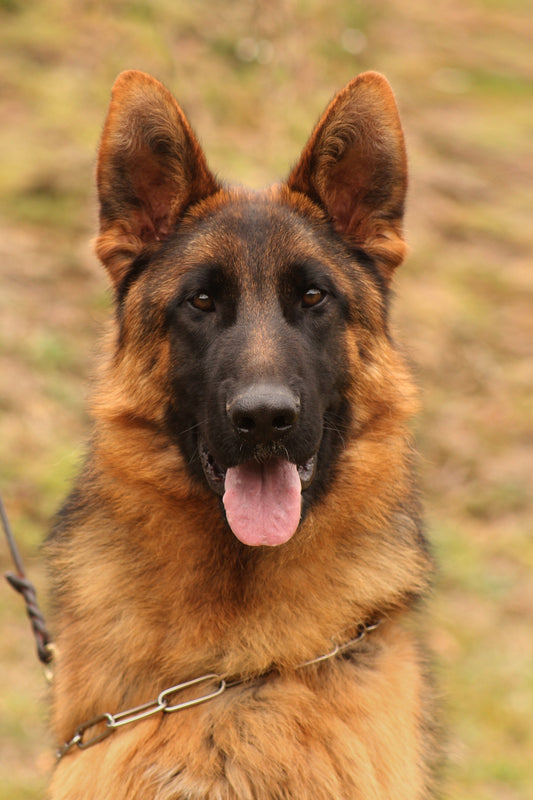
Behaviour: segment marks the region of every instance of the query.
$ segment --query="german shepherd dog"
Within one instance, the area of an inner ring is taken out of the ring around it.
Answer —
[[[57,650],[52,725],[60,749],[49,795],[51,800],[412,800],[430,797],[434,751],[431,693],[417,637],[407,620],[428,588],[432,567],[421,525],[407,424],[418,402],[406,365],[390,337],[387,315],[391,278],[404,256],[402,220],[406,187],[406,154],[393,92],[384,77],[370,71],[352,80],[330,103],[287,181],[259,192],[224,186],[213,176],[188,121],[170,93],[152,77],[132,70],[117,77],[101,141],[97,171],[101,226],[95,248],[111,279],[117,305],[92,401],[93,429],[88,457],[73,490],[57,518],[48,544]]]

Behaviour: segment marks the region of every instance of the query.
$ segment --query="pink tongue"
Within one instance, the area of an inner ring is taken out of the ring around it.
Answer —
[[[293,535],[299,524],[301,509],[301,483],[296,465],[282,459],[272,459],[262,464],[251,461],[227,470],[225,478],[225,491],[223,499],[227,520],[235,536],[243,543],[251,546],[264,545],[274,546],[287,542]]]

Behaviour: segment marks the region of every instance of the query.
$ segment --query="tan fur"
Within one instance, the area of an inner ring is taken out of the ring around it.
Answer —
[[[354,414],[333,483],[288,543],[278,548],[234,548],[213,493],[190,478],[177,445],[170,443],[160,427],[169,359],[167,340],[155,332],[147,342],[141,334],[143,279],[131,289],[121,353],[116,351],[117,326],[110,331],[92,405],[94,424],[90,473],[100,503],[85,508],[68,539],[60,534],[48,544],[56,588],[60,594],[55,623],[59,654],[53,696],[53,731],[58,743],[69,740],[79,723],[104,712],[114,713],[155,698],[162,689],[208,672],[246,680],[205,705],[128,725],[91,749],[66,753],[55,770],[48,800],[420,800],[428,798],[433,747],[427,684],[415,636],[403,619],[428,585],[432,566],[410,512],[412,484],[408,422],[418,405],[405,364],[384,331],[376,337],[355,320],[346,333],[346,350],[355,379],[347,391]],[[187,204],[194,203],[182,225],[194,226],[209,208],[229,206],[246,197],[246,190],[222,190],[211,177],[188,123],[170,94],[150,77],[128,72],[117,81],[101,145],[98,178],[103,217],[97,251],[118,286],[133,256],[154,248]],[[370,73],[353,81],[330,105],[286,185],[264,191],[264,203],[289,205],[321,225],[330,217],[340,232],[378,257],[386,282],[403,256],[401,210],[406,183],[405,152],[393,96],[383,77]],[[295,666],[356,635],[358,623],[379,618],[385,622],[362,643],[352,662],[338,658],[300,671]],[[112,194],[117,156],[140,161],[146,185],[127,186],[121,199]],[[176,143],[168,175],[146,144],[155,128]],[[379,319],[380,295],[368,280],[368,313]],[[163,299],[184,264],[175,264],[159,289]],[[373,182],[390,183],[374,202]],[[149,199],[142,205],[131,199],[138,194]],[[249,346],[262,348],[261,336]],[[360,171],[346,165],[356,159]]]

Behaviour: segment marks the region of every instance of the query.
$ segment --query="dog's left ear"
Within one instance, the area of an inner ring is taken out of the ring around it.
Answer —
[[[402,237],[402,224],[407,183],[407,162],[403,134],[394,96],[386,79],[378,73],[366,72],[352,80],[331,102],[315,129],[288,181],[289,188],[305,194],[324,208],[338,233],[374,257],[387,283],[405,255],[406,247]]]

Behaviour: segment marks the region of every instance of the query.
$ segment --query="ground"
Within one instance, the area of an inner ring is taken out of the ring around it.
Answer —
[[[533,357],[532,268],[533,5],[531,0],[361,0],[271,0],[177,2],[173,0],[98,0],[0,0],[0,488],[30,573],[46,605],[46,582],[39,548],[54,509],[59,505],[81,456],[88,431],[85,403],[98,335],[109,310],[109,289],[89,243],[97,225],[93,177],[95,151],[113,79],[124,68],[140,68],[169,85],[189,114],[215,170],[225,178],[259,186],[286,175],[329,97],[355,74],[369,68],[385,73],[394,87],[406,129],[411,169],[407,233],[411,253],[397,277],[394,319],[422,389],[423,411],[415,427],[429,532],[441,568],[427,617],[448,734],[449,767],[445,796],[457,800],[529,800],[532,796],[533,621],[532,408]],[[46,726],[46,691],[20,599],[6,585],[0,587],[0,739],[0,800],[41,799],[53,757]],[[0,569],[10,569],[6,548],[0,544]]]

